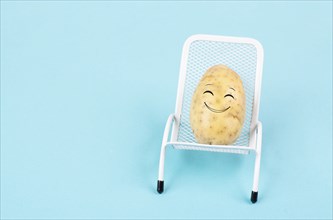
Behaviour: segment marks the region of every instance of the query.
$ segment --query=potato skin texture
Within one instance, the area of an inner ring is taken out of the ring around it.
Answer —
[[[245,117],[246,105],[245,94],[242,82],[240,76],[230,68],[224,65],[217,65],[208,69],[201,79],[193,95],[191,104],[190,115],[190,121],[191,127],[197,142],[202,144],[223,145],[228,145],[234,143],[241,133]]]

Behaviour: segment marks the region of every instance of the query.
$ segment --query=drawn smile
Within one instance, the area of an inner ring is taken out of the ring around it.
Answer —
[[[230,106],[222,110],[219,110],[212,108],[205,103],[207,102],[204,102],[205,106],[211,111],[215,113],[222,113],[228,110],[229,108],[230,110]]]

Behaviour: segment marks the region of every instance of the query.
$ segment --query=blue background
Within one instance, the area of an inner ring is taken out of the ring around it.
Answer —
[[[7,219],[14,218],[128,218],[179,218],[229,218],[274,218],[327,219],[332,217],[332,2],[124,2],[90,1],[55,2],[1,1],[1,218]],[[265,56],[260,118],[263,123],[263,150],[258,203],[253,206],[249,201],[252,184],[254,156],[189,151],[167,150],[165,177],[166,186],[164,195],[156,194],[156,185],[160,147],[166,119],[174,110],[182,45],[188,36],[200,33],[233,36],[254,37],[264,45]]]

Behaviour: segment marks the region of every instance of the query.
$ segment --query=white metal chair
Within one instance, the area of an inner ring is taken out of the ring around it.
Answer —
[[[164,190],[164,166],[166,147],[172,145],[175,149],[196,150],[222,152],[244,154],[248,154],[250,150],[255,153],[254,176],[251,197],[252,204],[257,201],[258,193],[258,186],[260,167],[262,135],[262,127],[261,123],[258,119],[263,61],[263,49],[260,43],[254,39],[208,35],[193,35],[187,39],[184,45],[182,55],[175,113],[170,115],[166,124],[161,148],[157,186],[157,191],[161,194]],[[191,99],[196,87],[202,76],[208,68],[218,64],[225,64],[239,74],[242,80],[246,95],[246,115],[241,134],[234,144],[230,145],[215,145],[197,144],[191,129],[189,117],[190,111]],[[169,133],[172,125],[172,132],[169,139]]]

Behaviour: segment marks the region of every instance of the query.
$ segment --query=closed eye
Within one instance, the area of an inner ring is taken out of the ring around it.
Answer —
[[[233,95],[229,94],[227,94],[223,97],[228,97],[228,96],[234,99],[235,99]]]
[[[207,90],[202,94],[209,93],[214,96],[213,92],[208,90]]]

